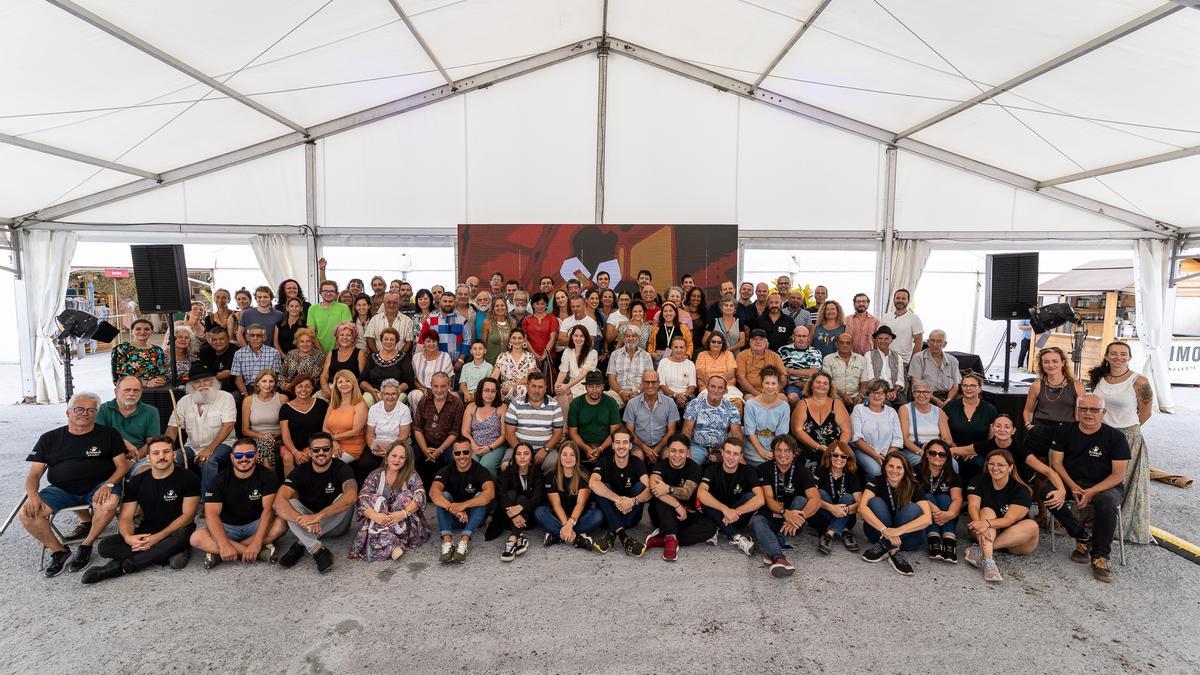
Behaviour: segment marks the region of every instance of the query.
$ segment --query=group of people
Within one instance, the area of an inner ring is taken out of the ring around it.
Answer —
[[[1128,541],[1149,543],[1147,461],[1139,429],[1152,413],[1147,379],[1129,370],[1129,346],[1113,342],[1085,388],[1059,349],[1040,349],[1021,425],[982,399],[982,376],[961,371],[942,330],[925,331],[906,290],[895,291],[890,311],[876,318],[866,294],[855,294],[850,315],[818,285],[811,306],[785,275],[770,285],[726,282],[711,305],[689,274],[660,294],[644,269],[634,290],[612,289],[602,271],[590,286],[543,277],[532,294],[497,271],[484,287],[472,276],[451,292],[437,286],[414,293],[408,283],[351,280],[348,294],[322,277],[319,303],[309,304],[296,280],[237,294],[238,311],[220,289],[211,312],[199,302],[179,326],[188,337],[186,389],[162,431],[157,410],[139,400],[144,389],[178,381],[143,320],[113,353],[114,400],[81,392],[67,406],[68,425],[45,433],[32,452],[21,521],[51,553],[45,576],[84,570],[85,583],[115,577],[154,564],[186,565],[192,549],[203,552],[207,569],[226,561],[269,560],[290,568],[308,554],[322,573],[334,564],[328,540],[356,527],[350,559],[395,559],[434,536],[425,512],[431,503],[444,563],[463,563],[481,530],[485,539],[505,538],[500,559],[510,561],[527,552],[532,529],[542,530],[543,546],[564,544],[604,554],[617,545],[632,557],[660,547],[664,561],[676,561],[681,546],[724,543],[761,561],[774,578],[795,572],[785,555],[803,530],[815,535],[818,555],[861,549],[854,531],[859,519],[868,545],[861,558],[913,574],[903,552],[925,549],[930,559],[957,563],[959,531],[970,541],[961,556],[991,582],[1002,579],[994,553],[1030,554],[1050,516],[1078,542],[1071,559],[1090,565],[1094,578],[1111,582],[1108,554],[1118,526]],[[54,511],[91,504],[70,540],[82,539],[72,553],[49,526]],[[647,511],[651,530],[644,538],[635,533]],[[120,534],[100,537],[115,517]],[[93,546],[108,563],[90,566]]]

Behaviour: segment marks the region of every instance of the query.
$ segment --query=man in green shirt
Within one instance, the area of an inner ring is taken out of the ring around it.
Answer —
[[[570,404],[567,423],[569,439],[578,445],[581,454],[580,462],[589,470],[612,442],[611,435],[621,424],[620,406],[610,397],[604,395],[605,378],[599,371],[592,370],[585,377],[585,396],[574,399]]]
[[[309,307],[307,314],[307,326],[315,329],[318,341],[325,352],[331,351],[335,345],[334,330],[338,324],[351,321],[351,316],[348,306],[336,301],[338,293],[338,284],[334,281],[327,280],[320,283],[320,302]]]
[[[126,454],[135,464],[130,475],[145,470],[149,465],[144,459],[147,453],[146,442],[147,438],[161,433],[159,412],[156,408],[140,401],[142,393],[142,383],[136,376],[126,376],[119,379],[115,386],[115,398],[100,405],[94,423],[115,429],[123,438],[126,449]]]

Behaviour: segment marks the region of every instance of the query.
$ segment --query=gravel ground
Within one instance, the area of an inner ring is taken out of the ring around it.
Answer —
[[[999,559],[1006,581],[989,587],[965,562],[955,566],[912,555],[916,576],[900,578],[886,564],[869,565],[840,549],[828,558],[817,557],[812,537],[798,541],[796,576],[780,582],[729,546],[685,548],[674,565],[653,557],[632,560],[616,552],[601,556],[560,546],[546,550],[538,544],[513,564],[499,562],[499,542],[479,542],[465,566],[442,567],[431,544],[394,562],[361,563],[344,560],[350,535],[333,543],[341,553],[333,571],[320,577],[309,559],[289,571],[267,564],[226,564],[206,573],[195,559],[186,570],[155,569],[85,588],[74,574],[44,581],[37,572],[38,545],[16,524],[0,542],[0,594],[7,610],[0,617],[0,671],[199,672],[342,672],[401,667],[416,672],[637,672],[739,670],[786,671],[975,672],[1200,672],[1200,647],[1193,628],[1200,617],[1200,567],[1157,547],[1128,546],[1128,565],[1116,565],[1117,582],[1107,587],[1092,580],[1086,567],[1069,562],[1066,537],[1052,554],[1046,540],[1032,557]],[[5,515],[19,497],[26,453],[41,432],[63,422],[63,406],[2,406],[0,410],[0,506]],[[1155,467],[1199,476],[1200,463],[1190,441],[1200,435],[1200,389],[1175,388],[1180,414],[1155,416],[1145,430]],[[1200,543],[1200,509],[1195,492],[1154,483],[1152,489],[1154,525]],[[81,386],[105,390],[107,359],[89,358],[78,367]],[[0,401],[13,401],[14,368],[0,367]]]

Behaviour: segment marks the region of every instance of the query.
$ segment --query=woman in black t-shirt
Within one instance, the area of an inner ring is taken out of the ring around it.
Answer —
[[[880,562],[886,558],[897,572],[905,576],[911,576],[914,570],[899,552],[903,550],[916,550],[920,548],[923,532],[932,523],[927,496],[915,479],[904,454],[897,450],[891,450],[885,456],[881,474],[870,478],[864,487],[859,502],[859,511],[864,521],[864,533],[873,546],[861,556],[865,562]]]
[[[289,475],[298,464],[309,461],[311,457],[308,446],[312,435],[321,431],[328,408],[328,402],[313,397],[316,385],[312,377],[306,374],[298,374],[287,385],[293,393],[293,398],[279,407],[281,443],[280,452],[284,476]]]
[[[922,459],[917,468],[917,479],[928,497],[932,522],[926,531],[926,541],[929,558],[952,563],[957,563],[956,525],[963,506],[963,494],[962,483],[950,465],[950,445],[941,439],[932,439],[923,446]]]
[[[829,555],[833,538],[840,535],[846,549],[854,553],[859,547],[853,533],[862,489],[857,474],[857,461],[854,453],[847,444],[838,439],[827,446],[821,457],[819,466],[814,470],[814,481],[817,485],[822,503],[821,508],[812,519],[813,525],[823,532],[818,544],[818,552]]]
[[[1015,437],[1015,422],[1008,414],[1001,414],[993,421],[991,429],[992,438],[973,444],[974,451],[981,456],[985,456],[995,449],[1008,450],[1016,461],[1017,473],[1024,482],[1032,488],[1039,507],[1036,521],[1040,527],[1049,527],[1049,512],[1062,507],[1066,500],[1067,492],[1061,477],[1049,465],[1048,451],[1042,450],[1039,456],[1036,444],[1021,444]]]
[[[579,463],[579,451],[573,442],[567,441],[560,446],[554,473],[548,477],[544,485],[547,503],[534,509],[534,517],[546,532],[544,542],[545,546],[550,546],[562,541],[589,550],[594,549],[594,543],[588,533],[600,527],[604,522],[603,514],[589,503],[591,495],[587,480]]]
[[[533,451],[529,443],[519,442],[514,448],[513,460],[497,479],[497,505],[485,534],[486,539],[494,539],[507,530],[509,534],[500,558],[507,563],[523,553],[529,548],[525,533],[535,525],[534,510],[543,504],[544,496],[544,479],[540,468],[533,460]]]
[[[993,551],[997,549],[1016,555],[1025,555],[1034,551],[1038,543],[1039,531],[1036,523],[1028,518],[1033,492],[1021,479],[1012,454],[1003,449],[995,449],[988,453],[984,462],[985,474],[975,478],[968,489],[969,530],[978,543],[967,550],[964,557],[971,564],[982,569],[985,581],[1000,582],[1002,578],[994,559]]]

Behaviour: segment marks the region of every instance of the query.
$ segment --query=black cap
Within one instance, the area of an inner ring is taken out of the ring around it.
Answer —
[[[215,377],[215,375],[202,361],[193,361],[188,372],[188,382],[194,382],[201,379]]]
[[[599,371],[593,370],[587,373],[584,380],[585,385],[598,384],[605,384],[605,377]]]
[[[766,330],[760,328],[756,328],[751,331],[750,335],[751,339],[756,338],[767,338],[768,336]]]
[[[883,334],[889,335],[894,339],[898,336],[891,330],[889,326],[885,325],[880,325],[872,335],[873,338]]]

